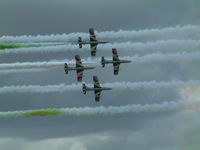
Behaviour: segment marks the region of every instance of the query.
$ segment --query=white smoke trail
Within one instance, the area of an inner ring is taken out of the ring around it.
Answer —
[[[127,51],[136,52],[145,51],[143,52],[154,51],[172,52],[177,51],[198,51],[200,48],[200,40],[162,40],[153,42],[139,43],[126,42],[122,43],[111,43],[100,45],[98,46],[98,50],[96,51],[111,51],[112,48],[116,48],[120,51]],[[90,47],[89,46],[85,46],[81,49],[77,47],[79,46],[76,45],[68,44],[66,45],[49,46],[43,47],[37,47],[25,48],[21,48],[9,50],[4,50],[0,51],[0,54],[17,54],[36,53],[50,53],[67,52],[71,51],[78,52],[83,52],[90,51]]]
[[[60,67],[64,67],[64,63],[66,63],[70,66],[75,65],[75,61],[74,60],[70,60],[64,59],[66,60],[54,60],[50,61],[36,62],[22,62],[10,63],[6,63],[0,64],[0,69],[5,69],[8,71],[1,70],[0,72],[3,71],[8,73],[10,71],[7,69],[26,69],[30,68],[28,69],[37,68],[49,68],[56,67],[54,68]],[[92,58],[88,58],[86,59],[82,59],[83,63],[83,65],[92,64],[97,64],[97,60],[95,59],[93,60]]]
[[[110,43],[102,45],[99,47],[99,51],[102,50],[112,51],[111,50],[112,48],[116,48],[120,51],[140,52],[156,51],[163,52],[174,52],[179,51],[184,52],[195,51],[199,51],[200,45],[200,40],[159,40],[159,41],[140,43],[127,42],[121,43],[116,43],[110,44]]]
[[[55,109],[57,108],[50,109],[52,108],[47,109],[31,110],[14,111],[4,112],[0,112],[0,118],[17,117],[26,117],[41,116],[56,115],[54,116],[64,115],[68,116],[75,115],[79,116],[86,115],[95,115],[99,114],[104,115],[110,115],[128,113],[137,113],[135,114],[142,113],[146,113],[162,111],[174,111],[184,109],[193,108],[197,108],[200,106],[200,102],[196,101],[182,101],[178,100],[180,101],[167,101],[163,102],[160,104],[147,104],[143,105],[139,104],[132,104],[120,106],[112,106],[104,107],[106,106],[90,107],[86,107],[60,108]]]
[[[19,73],[32,72],[36,72],[47,71],[47,69],[43,68],[35,68],[33,69],[10,69],[0,70],[0,74],[3,75],[5,75],[15,73]]]
[[[57,67],[64,66],[64,62],[69,62],[67,61],[53,61],[47,62],[43,61],[45,62],[24,62],[10,63],[0,64],[0,69],[14,69],[29,68],[42,68]]]
[[[136,63],[144,63],[154,61],[162,61],[160,62],[167,61],[188,61],[195,60],[195,59],[199,60],[200,56],[200,52],[194,52],[188,53],[185,52],[181,53],[171,53],[167,54],[155,53],[147,55],[141,57],[137,55],[133,56],[128,56],[120,57],[120,59],[122,59],[131,60],[133,64]],[[19,63],[21,62],[14,63],[10,63],[0,64],[0,69],[12,69],[29,68],[41,68],[58,67],[63,66],[65,62],[70,63],[68,64],[72,65],[73,60],[69,61],[69,60],[58,61],[54,60],[56,61],[40,62],[25,62]],[[94,58],[94,59],[89,57],[89,58],[84,59],[82,60],[86,63],[84,64],[91,64],[96,65],[100,64],[100,58]],[[105,59],[112,59],[109,57]]]
[[[98,33],[97,36],[100,38],[107,39],[111,39],[115,40],[120,39],[125,40],[132,39],[136,39],[133,41],[140,41],[146,39],[146,41],[151,41],[158,40],[163,39],[161,40],[178,39],[199,39],[200,37],[198,33],[200,33],[200,26],[186,25],[185,26],[181,26],[171,27],[160,29],[147,29],[135,31],[133,30],[127,31],[119,30],[118,32],[112,31],[107,31]]]
[[[179,92],[183,99],[189,99],[196,100],[200,100],[200,86],[196,85],[189,85],[191,86],[187,86],[185,87],[180,89]]]
[[[165,40],[170,39],[199,39],[200,37],[199,35],[200,31],[200,26],[188,25],[184,25],[186,26],[179,26],[171,27],[160,29],[153,29],[137,30],[139,31],[133,30],[126,31],[122,30],[116,31],[112,31],[96,32],[97,36],[97,38],[101,39],[112,40],[120,39],[124,40],[131,39],[141,40],[141,39],[145,38],[149,40],[156,40],[161,39]],[[20,36],[4,36],[0,38],[0,42],[51,42],[68,42],[77,40],[77,36],[82,36],[84,39],[88,37],[88,33],[71,33],[69,34],[44,35],[30,36],[31,35],[27,36],[26,35]]]
[[[147,89],[166,88],[183,88],[187,86],[200,86],[200,81],[162,81],[158,82],[156,81],[152,81],[146,82],[148,81],[143,81],[141,82],[123,82],[105,83],[101,85],[104,87],[110,87],[114,89],[115,90],[128,90]],[[44,86],[38,85],[25,85],[19,86],[21,85],[15,86],[8,86],[0,87],[0,94],[17,93],[42,93],[57,92],[76,91],[81,91],[82,89],[82,85],[80,84],[73,84],[69,85],[63,84],[60,84],[56,85],[48,85]],[[92,84],[88,84],[87,86],[92,86]]]
[[[1,64],[0,65],[0,69],[14,69],[29,68],[42,68],[57,67],[64,66],[64,62],[60,61],[59,63],[59,61],[55,62],[57,61],[53,61],[51,62],[24,62],[20,63],[20,62],[15,63]]]
[[[174,61],[178,62],[182,61],[186,61],[199,60],[200,54],[200,52],[193,52],[189,53],[184,52],[180,53],[168,53],[170,54],[155,53],[151,54],[140,57],[137,55],[133,56],[129,56],[121,57],[121,59],[131,60],[133,64],[134,63],[144,63],[148,62],[157,61],[163,62],[164,61]]]
[[[57,85],[48,85],[44,86],[38,85],[26,85],[18,86],[20,85],[16,86],[8,86],[0,87],[0,92],[1,94],[8,93],[29,93],[27,92],[32,93],[42,93],[57,92],[74,91],[80,91],[81,89],[81,84],[72,84],[70,85],[61,84]]]
[[[173,80],[171,81],[148,81],[132,82],[118,82],[108,83],[102,84],[102,86],[111,87],[113,87],[113,89],[122,90],[133,90],[144,89],[148,89],[165,88],[182,88],[186,86],[200,86],[200,81],[196,81],[192,80],[188,81],[181,81]]]

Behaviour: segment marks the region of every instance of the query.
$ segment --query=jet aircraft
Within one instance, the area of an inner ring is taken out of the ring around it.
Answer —
[[[79,55],[75,55],[76,65],[75,67],[69,67],[67,63],[64,63],[64,69],[66,74],[68,74],[68,72],[72,70],[76,70],[77,74],[77,81],[82,81],[83,73],[84,70],[87,70],[94,69],[94,67],[83,66],[81,60],[80,56]]]
[[[101,60],[102,67],[105,67],[105,64],[113,64],[114,72],[113,71],[114,75],[118,75],[119,71],[119,67],[121,63],[129,63],[132,61],[128,60],[120,60],[118,54],[117,55],[117,51],[114,47],[112,50],[113,60],[106,60],[102,55]]]
[[[110,90],[113,88],[105,87],[101,87],[98,80],[97,76],[93,76],[94,87],[92,88],[93,87],[88,87],[84,84],[82,84],[82,90],[85,95],[87,91],[94,91],[95,97],[95,101],[98,102],[100,101],[101,93],[103,90]]]
[[[99,44],[104,44],[109,42],[105,41],[98,41],[96,38],[96,36],[93,28],[89,28],[89,35],[90,41],[82,41],[82,38],[80,37],[78,37],[78,40],[79,48],[82,48],[82,45],[89,44],[90,44],[91,50],[91,56],[96,56],[96,51],[98,43]]]

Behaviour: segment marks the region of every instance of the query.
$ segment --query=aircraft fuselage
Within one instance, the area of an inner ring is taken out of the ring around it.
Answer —
[[[82,42],[78,42],[78,44],[84,44],[82,45],[87,44],[105,44],[109,42],[105,41],[84,41]]]
[[[70,70],[87,70],[96,69],[93,67],[66,67],[68,68],[64,68],[69,71]]]
[[[109,64],[112,63],[110,64],[116,63],[120,64],[121,63],[130,63],[132,61],[128,60],[124,60],[116,61],[109,60],[105,60],[104,62],[105,64]]]
[[[87,87],[86,90],[87,91],[99,91],[108,90],[112,90],[112,88],[105,87],[95,88],[91,88]]]

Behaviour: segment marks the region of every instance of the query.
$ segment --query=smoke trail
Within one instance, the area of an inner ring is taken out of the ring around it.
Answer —
[[[147,29],[135,31],[134,30],[128,31],[126,31],[120,30],[116,32],[114,31],[108,31],[97,33],[97,36],[100,38],[107,39],[111,39],[115,40],[119,39],[123,40],[134,39],[134,41],[142,41],[140,40],[147,41],[153,41],[163,39],[161,40],[176,39],[199,39],[200,37],[198,33],[200,33],[200,26],[185,25],[187,26],[182,26],[171,27],[160,29]]]
[[[183,61],[191,61],[196,59],[199,60],[200,54],[200,52],[193,52],[189,53],[184,52],[180,53],[171,53],[167,54],[155,53],[147,55],[140,57],[138,55],[132,56],[121,57],[121,59],[131,60],[133,64],[134,63],[143,63],[155,61],[162,61],[160,62],[167,61],[174,61],[178,62]]]
[[[189,99],[196,100],[200,100],[200,86],[196,85],[189,85],[191,86],[187,86],[185,87],[180,89],[179,92],[183,99]]]
[[[120,57],[120,59],[122,59],[131,60],[133,64],[136,63],[144,63],[154,61],[162,61],[160,62],[167,61],[189,61],[196,59],[199,60],[200,56],[200,52],[194,52],[188,53],[184,52],[182,53],[173,53],[167,54],[155,53],[147,55],[141,57],[137,55],[133,56],[128,56]],[[57,67],[64,66],[62,65],[66,62],[70,64],[74,64],[75,63],[71,63],[75,60],[68,61],[70,60],[65,60],[61,61],[57,61],[41,62],[25,62],[19,63],[21,62],[14,63],[10,63],[0,64],[0,69],[12,69],[29,68],[42,68]],[[83,59],[83,61],[87,64],[91,64],[96,65],[99,63],[100,65],[100,58],[93,58],[95,59],[88,57],[90,58]],[[110,56],[109,58],[105,58],[107,59],[111,59]]]
[[[122,43],[116,43],[110,44],[110,43],[102,45],[99,47],[99,51],[102,50],[107,50],[111,51],[112,48],[116,48],[120,51],[124,51],[139,52],[157,51],[162,52],[160,51],[167,52],[171,52],[182,51],[180,52],[187,51],[199,51],[200,45],[200,40],[159,40],[159,41],[140,43],[139,42],[137,43],[128,42]]]
[[[59,67],[64,65],[64,61],[50,61],[51,62],[25,62],[19,63],[21,62],[14,63],[10,63],[0,64],[0,69],[14,69],[29,68],[44,68],[55,67]],[[65,61],[65,62],[69,62],[67,61]]]
[[[36,62],[22,62],[10,63],[6,63],[0,64],[0,69],[16,69],[33,68],[45,68],[60,67],[64,67],[64,63],[66,63],[70,66],[75,64],[75,61],[74,60],[70,60],[64,59],[66,60],[54,60],[50,61]],[[94,65],[98,63],[98,59],[86,58],[87,59],[82,59],[83,63],[83,65],[92,64]]]
[[[16,44],[0,44],[0,50],[9,49],[20,48],[27,47],[31,47],[29,46],[24,46]]]
[[[36,72],[47,71],[47,69],[43,68],[35,68],[33,69],[10,69],[0,70],[0,74],[3,75],[5,75],[13,73],[19,73],[32,72]]]
[[[200,81],[172,81],[166,82],[168,81],[164,81],[156,82],[158,81],[153,81],[145,82],[147,81],[144,81],[140,82],[123,82],[105,83],[101,85],[104,87],[110,87],[114,89],[112,90],[130,90],[147,89],[166,88],[183,88],[187,86],[200,86]],[[60,84],[56,85],[48,85],[44,86],[38,85],[25,85],[19,86],[21,85],[15,86],[8,86],[0,87],[0,94],[11,93],[42,93],[57,92],[76,91],[81,91],[82,89],[82,85],[80,84],[73,84],[69,85],[63,84]],[[92,87],[92,84],[88,84],[88,86]]]
[[[111,51],[112,48],[116,48],[120,51],[129,51],[134,52],[147,51],[145,52],[152,51],[162,51],[167,52],[172,51],[170,52],[179,51],[196,51],[200,49],[200,40],[164,40],[166,41],[161,40],[159,41],[151,42],[141,43],[123,42],[125,43],[110,43],[98,46],[98,51]],[[8,50],[4,51],[0,51],[0,54],[6,54],[35,53],[50,53],[48,52],[54,53],[63,52],[74,51],[78,51],[83,52],[90,51],[90,49],[88,46],[84,46],[81,50],[77,45],[69,44],[68,44],[66,45],[48,46],[44,47],[40,47],[24,48]]]
[[[174,80],[176,81],[149,81],[133,82],[118,82],[110,83],[106,83],[101,86],[104,86],[113,87],[113,89],[122,90],[137,90],[142,88],[143,89],[148,89],[165,88],[182,88],[186,86],[200,86],[200,81],[192,81],[194,80],[186,81],[178,81]]]
[[[53,116],[64,115],[69,116],[74,115],[78,116],[87,115],[94,115],[98,114],[105,115],[110,115],[128,113],[137,113],[135,114],[141,113],[145,113],[163,111],[173,111],[181,109],[187,109],[188,107],[193,108],[197,108],[200,106],[200,102],[194,101],[166,101],[159,104],[147,104],[143,105],[139,104],[132,104],[120,106],[112,106],[104,107],[106,106],[92,107],[85,107],[61,108],[55,109],[57,108],[50,109],[52,108],[44,109],[32,110],[14,111],[4,112],[0,112],[0,118],[19,117],[29,117],[40,116],[44,116],[55,115]]]
[[[39,47],[26,48],[14,49],[10,50],[0,51],[0,54],[16,54],[21,53],[23,54],[26,53],[24,54],[29,53],[44,53],[55,52],[53,53],[61,52],[76,51],[86,51],[84,50],[88,51],[89,49],[87,48],[79,49],[77,45],[68,44],[66,45],[50,46],[41,47],[37,48]]]
[[[188,25],[184,26],[180,26],[170,27],[162,29],[148,29],[136,31],[135,30],[123,31],[125,30],[114,31],[96,32],[98,39],[115,40],[119,39],[123,40],[132,39],[140,40],[145,38],[149,40],[153,40],[164,39],[162,40],[171,39],[199,39],[200,26]],[[78,36],[82,36],[84,38],[88,38],[88,33],[73,33],[69,34],[44,35],[30,36],[25,36],[27,35],[19,36],[4,36],[0,38],[0,42],[65,42],[76,41]]]
[[[45,43],[47,44],[43,43],[39,44],[31,43],[27,44],[23,43],[24,44],[20,43],[12,44],[0,43],[0,50],[12,49],[21,48],[27,48],[36,47],[49,46],[62,45],[64,44],[58,43],[47,43],[49,44]]]
[[[0,94],[9,93],[29,93],[27,92],[32,93],[42,93],[57,92],[74,91],[81,91],[81,84],[72,84],[70,85],[61,84],[57,85],[48,85],[44,86],[38,85],[29,85],[25,86],[27,85],[18,86],[20,85],[16,86],[8,86],[0,87]]]

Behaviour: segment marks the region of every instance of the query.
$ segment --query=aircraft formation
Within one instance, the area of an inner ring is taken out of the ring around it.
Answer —
[[[88,44],[90,45],[91,51],[91,56],[96,56],[97,46],[99,44],[103,44],[110,43],[107,41],[100,41],[96,39],[96,36],[93,28],[89,28],[89,41],[82,41],[82,37],[78,37],[78,42],[79,48],[82,48],[83,45]],[[83,71],[86,70],[96,69],[94,68],[96,67],[84,66],[83,65],[81,59],[79,55],[75,55],[75,60],[76,62],[75,67],[69,67],[67,63],[64,63],[64,70],[67,75],[69,71],[71,71],[75,70],[77,74],[77,80],[78,82],[82,82],[83,75]],[[101,62],[102,67],[105,67],[106,64],[113,64],[113,73],[114,75],[118,75],[119,71],[119,67],[121,63],[129,63],[132,61],[128,60],[120,60],[116,48],[113,48],[112,51],[112,60],[106,60],[102,55],[100,64]],[[98,77],[94,75],[93,78],[93,82],[94,86],[93,87],[89,87],[84,83],[82,83],[82,88],[83,94],[86,94],[88,90],[89,91],[94,91],[95,97],[95,101],[98,102],[100,101],[101,93],[102,91],[107,90],[112,90],[112,88],[108,87],[101,87],[100,83],[99,82]]]

